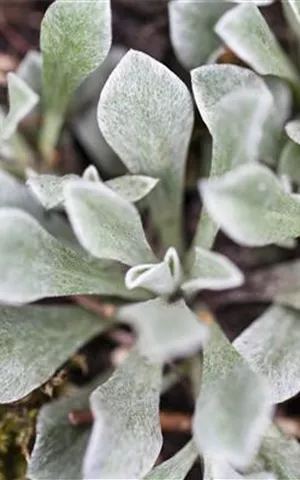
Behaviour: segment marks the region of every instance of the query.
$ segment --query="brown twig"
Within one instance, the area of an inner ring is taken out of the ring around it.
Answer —
[[[116,312],[116,307],[111,304],[105,304],[101,302],[97,299],[91,296],[79,295],[77,296],[73,296],[71,297],[74,302],[83,307],[104,318],[110,319],[114,317]]]
[[[188,433],[191,431],[192,417],[190,414],[178,412],[161,412],[160,417],[161,427],[164,432],[175,432],[173,431],[184,433]]]

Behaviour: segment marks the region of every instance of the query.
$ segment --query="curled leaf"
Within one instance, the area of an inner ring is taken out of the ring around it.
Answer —
[[[190,441],[180,450],[172,457],[156,467],[144,477],[144,480],[184,480],[185,478],[198,456],[197,450],[193,441]]]

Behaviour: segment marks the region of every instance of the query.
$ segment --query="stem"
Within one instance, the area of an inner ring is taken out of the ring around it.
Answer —
[[[193,243],[193,247],[198,246],[208,250],[212,249],[218,231],[218,227],[211,218],[206,210],[203,208],[200,219],[194,239]]]
[[[42,126],[39,142],[39,147],[43,158],[46,165],[51,166],[52,161],[55,148],[56,148],[63,123],[63,115],[56,113],[52,111],[45,112],[45,114]]]

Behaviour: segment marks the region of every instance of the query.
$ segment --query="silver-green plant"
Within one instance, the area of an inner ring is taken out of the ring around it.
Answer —
[[[192,94],[181,80],[165,66],[141,52],[129,51],[110,68],[101,73],[111,42],[111,14],[109,0],[56,0],[46,13],[42,26],[41,56],[30,54],[18,75],[9,77],[10,110],[0,126],[1,152],[11,154],[23,140],[16,126],[34,107],[44,114],[39,143],[44,164],[48,165],[68,111],[79,111],[72,94],[84,91],[86,78],[93,72],[92,88],[112,71],[101,92],[97,110],[97,120],[113,163],[118,155],[126,173],[104,182],[94,166],[87,167],[82,176],[71,174],[63,176],[27,169],[27,187],[5,171],[0,174],[0,327],[2,342],[0,354],[1,404],[19,400],[47,381],[76,350],[96,335],[114,328],[118,322],[127,323],[137,332],[137,343],[120,366],[71,396],[50,403],[40,411],[35,445],[29,463],[27,477],[32,480],[53,479],[183,479],[199,456],[203,459],[205,479],[234,478],[298,479],[300,472],[300,444],[287,437],[272,424],[274,406],[300,391],[299,368],[300,313],[294,286],[277,290],[275,303],[231,344],[204,305],[195,303],[196,294],[203,289],[221,290],[242,286],[243,274],[228,258],[211,250],[219,227],[234,240],[249,247],[291,241],[300,235],[300,197],[290,189],[290,181],[299,184],[299,158],[300,128],[298,119],[288,123],[293,98],[299,101],[300,79],[296,68],[279,46],[256,5],[270,2],[194,2],[170,1],[171,38],[180,61],[191,71]],[[154,468],[163,443],[159,418],[159,400],[167,380],[163,373],[163,365],[179,357],[193,380],[195,403],[191,440],[172,458]],[[192,246],[186,249],[183,232],[183,201],[186,160],[194,123],[193,97],[214,142],[207,178],[199,182],[204,205]],[[116,314],[110,321],[75,305],[26,305],[37,300],[92,294],[116,299]],[[223,42],[252,69],[231,65],[203,64]],[[90,407],[94,418],[93,426],[76,429],[68,423],[67,413],[72,409]],[[144,208],[149,209],[151,230],[158,232],[159,242],[152,243],[141,218]],[[294,28],[300,17],[297,1],[288,0]],[[199,367],[197,378],[190,370],[190,356]],[[196,17],[206,24],[203,30],[197,27]],[[37,106],[38,92],[43,103]],[[66,212],[68,223],[60,214]]]

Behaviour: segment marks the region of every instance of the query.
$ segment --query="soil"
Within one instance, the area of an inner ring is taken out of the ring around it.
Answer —
[[[268,301],[262,298],[259,288],[259,278],[266,280],[269,266],[298,256],[299,248],[292,252],[278,247],[270,247],[263,249],[247,249],[238,247],[222,234],[218,234],[216,249],[225,254],[239,265],[246,274],[247,281],[245,287],[239,290],[215,294],[205,291],[203,297],[214,313],[229,338],[233,339],[259,315],[268,306]],[[172,51],[168,30],[167,0],[112,0],[113,16],[113,36],[115,44],[143,51],[167,65],[188,83],[188,75],[179,65]],[[28,50],[38,49],[40,21],[51,0],[0,0],[0,103],[6,103],[5,71],[15,69]],[[80,353],[87,365],[87,369],[82,369],[79,363],[73,362],[66,365],[65,369],[68,380],[77,384],[84,383],[110,364],[113,352],[120,347],[120,343],[108,335],[103,335],[86,346]],[[191,390],[185,378],[162,397],[161,406],[164,411],[175,412],[192,413],[193,406]],[[191,240],[200,207],[199,201],[192,182],[186,194],[186,206],[185,221],[187,242]],[[285,49],[289,48],[289,40],[279,4],[276,3],[266,10],[266,17]],[[164,443],[161,459],[166,459],[173,455],[186,441],[189,437],[188,433],[172,431],[164,433]],[[78,156],[76,150],[78,146],[75,141],[69,148],[61,152],[64,172],[72,172],[80,170],[77,160]],[[281,406],[282,410],[294,416],[300,416],[300,402],[298,397]],[[193,152],[193,142],[188,167],[193,172],[197,169],[198,149]],[[197,463],[187,478],[191,480],[201,478],[201,466]],[[3,479],[16,480],[16,476],[8,468]],[[36,406],[44,402],[39,395]],[[54,387],[52,394],[56,395]]]

